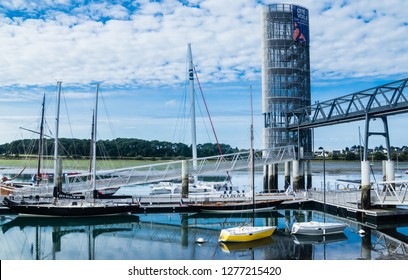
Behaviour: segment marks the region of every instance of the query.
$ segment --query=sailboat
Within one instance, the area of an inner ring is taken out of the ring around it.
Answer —
[[[191,113],[190,118],[191,128],[191,139],[193,167],[195,169],[197,169],[197,157],[198,159],[197,150],[196,127],[195,100],[194,81],[194,67],[191,46],[190,42],[188,45],[187,57],[188,55],[188,71],[189,89],[190,107]],[[195,178],[191,178],[191,182],[189,185],[189,193],[194,194],[200,194],[205,193],[205,194],[217,192],[227,192],[240,191],[237,187],[231,185],[225,182],[200,182],[197,177],[193,177]],[[159,182],[159,183],[151,185],[151,195],[168,194],[180,194],[182,189],[181,183],[171,182]]]
[[[12,195],[14,191],[19,190],[22,188],[33,187],[39,187],[41,182],[48,181],[48,174],[42,174],[41,169],[44,145],[44,132],[45,98],[45,93],[42,101],[42,109],[40,126],[39,139],[38,153],[37,164],[37,171],[33,178],[32,182],[15,182],[14,179],[18,178],[22,174],[26,168],[25,167],[16,175],[12,178],[8,178],[4,176],[1,180],[0,187],[1,191],[1,195]],[[28,129],[24,129],[27,130],[37,133],[37,132]]]
[[[54,147],[54,184],[53,201],[48,202],[42,201],[40,197],[35,201],[25,202],[24,200],[20,201],[15,201],[6,197],[3,199],[3,204],[11,209],[10,210],[20,215],[45,216],[51,217],[56,216],[61,217],[77,217],[100,216],[110,215],[129,214],[139,209],[139,204],[133,201],[123,200],[109,200],[101,202],[96,200],[98,192],[95,187],[96,173],[96,161],[93,162],[93,199],[89,200],[83,198],[62,192],[61,167],[61,161],[58,154],[59,119],[61,87],[61,82],[58,82],[57,106],[56,113],[56,123]],[[99,85],[97,85],[95,105],[94,123],[95,121],[94,132],[93,147],[95,156],[96,144],[97,114]]]
[[[291,234],[308,235],[331,235],[343,233],[348,224],[342,223],[327,223],[325,218],[326,210],[326,191],[325,168],[325,152],[323,149],[323,182],[324,188],[323,186],[324,194],[324,211],[323,209],[324,218],[323,222],[312,221],[306,222],[295,222],[292,226],[291,230]]]
[[[252,200],[253,205],[252,209],[253,213],[252,218],[252,226],[242,226],[230,228],[222,229],[220,233],[218,241],[221,242],[250,242],[261,239],[269,237],[273,234],[277,227],[275,226],[255,226],[255,209],[256,205],[255,200],[254,175],[255,171],[254,164],[254,153],[253,142],[254,138],[253,133],[253,125],[252,102],[252,86],[251,89],[251,146],[250,150],[251,166],[251,178]]]

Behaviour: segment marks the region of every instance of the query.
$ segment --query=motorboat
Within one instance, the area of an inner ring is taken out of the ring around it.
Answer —
[[[308,235],[327,235],[343,233],[344,229],[348,226],[344,223],[335,223],[319,222],[311,221],[309,222],[297,222],[292,225],[291,234]]]

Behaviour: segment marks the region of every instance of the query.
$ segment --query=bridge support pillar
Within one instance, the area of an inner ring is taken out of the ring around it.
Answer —
[[[364,209],[370,209],[371,207],[371,195],[370,191],[371,187],[370,180],[370,162],[368,161],[362,161],[361,164],[361,208]]]
[[[268,184],[269,182],[268,192],[277,192],[278,190],[278,165],[276,164],[273,164],[269,165],[269,171]]]
[[[189,187],[189,183],[188,176],[189,178],[188,171],[188,164],[186,160],[183,160],[182,163],[182,196],[183,198],[187,198],[188,197]]]
[[[386,181],[394,181],[395,179],[395,166],[394,161],[389,160],[387,161],[386,162]],[[384,184],[383,191],[386,191],[386,187]],[[395,185],[393,182],[392,186],[394,187]]]
[[[291,182],[290,175],[290,162],[285,162],[284,177],[284,189],[286,190],[289,186]]]
[[[293,191],[298,191],[298,190],[300,187],[300,161],[298,160],[294,160],[292,164],[293,166]]]
[[[263,190],[265,193],[269,193],[269,187],[268,180],[269,176],[268,175],[269,167],[270,166],[266,165],[262,168],[264,168],[263,173]]]
[[[386,162],[388,161],[384,160],[383,159],[382,164],[383,180],[384,181],[388,180],[387,179],[387,171]]]
[[[395,179],[395,166],[394,161],[389,160],[387,161],[386,162],[386,181],[394,181]]]
[[[307,163],[307,189],[311,189],[312,187],[312,173],[311,160],[308,160]]]
[[[303,160],[299,160],[299,181],[298,188],[302,190],[306,189],[305,188],[305,162]]]

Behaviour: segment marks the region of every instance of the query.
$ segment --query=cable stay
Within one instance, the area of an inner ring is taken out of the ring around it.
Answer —
[[[224,161],[222,150],[219,142],[211,116],[205,99],[200,82],[198,76],[197,72],[195,67],[194,66],[194,71],[197,81],[200,91],[204,104],[206,109],[207,115],[208,115],[212,130],[216,141],[220,156]],[[230,176],[229,171],[226,171],[228,179],[231,185],[232,185],[232,181]]]

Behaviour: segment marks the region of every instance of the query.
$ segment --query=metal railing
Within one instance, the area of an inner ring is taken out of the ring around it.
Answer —
[[[97,171],[96,189],[126,186],[181,179],[182,173],[182,165],[183,161],[175,161],[135,167],[109,170]],[[229,171],[238,170],[249,169],[251,160],[249,151],[210,157],[200,158],[196,160],[197,164],[195,169],[192,159],[186,160],[188,168],[188,176],[195,176],[209,174],[215,174]],[[295,160],[296,156],[294,146],[286,146],[277,148],[256,150],[254,153],[254,163],[255,167]],[[64,188],[68,191],[78,191],[82,189],[89,189],[90,185],[89,180],[90,173],[79,173],[65,176],[66,182]]]
[[[383,181],[372,183],[371,194],[371,205],[408,205],[408,180],[404,180],[402,181]],[[328,204],[350,208],[358,209],[361,199],[361,190],[355,189],[351,190],[326,190],[326,203]],[[324,195],[323,191],[308,191],[308,197],[316,201],[323,203],[324,201]]]
[[[408,205],[408,180],[401,181],[389,181],[377,182],[372,185],[374,189],[376,197],[376,202],[382,205]]]

